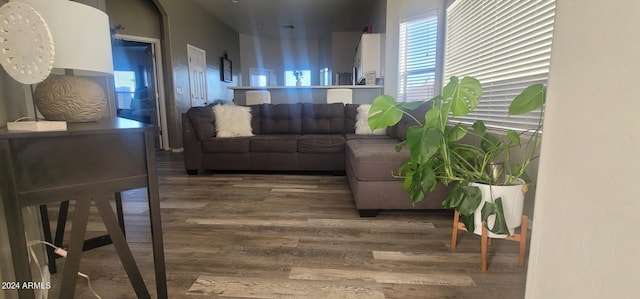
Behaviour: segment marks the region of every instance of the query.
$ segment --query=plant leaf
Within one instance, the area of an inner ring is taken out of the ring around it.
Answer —
[[[502,202],[502,198],[498,196],[493,203],[489,202],[485,202],[481,212],[481,217],[483,221],[487,221],[488,217],[495,214],[495,220],[493,228],[489,229],[488,225],[487,227],[490,231],[496,234],[504,234],[509,235],[509,232],[504,215],[503,207]]]
[[[444,208],[453,208],[457,210],[461,215],[465,215],[467,216],[473,214],[480,204],[482,200],[482,195],[480,189],[476,187],[465,185],[457,185],[445,198],[442,203]]]
[[[441,106],[438,102],[434,102],[432,107],[425,113],[425,126],[428,127],[437,127],[437,126],[440,122],[441,117],[442,115]]]
[[[396,152],[400,152],[405,145],[406,147],[406,140],[401,142],[397,144],[396,144],[395,148]]]
[[[464,199],[461,204],[459,208],[459,213],[466,215],[470,215],[474,213],[482,201],[482,193],[478,187],[468,186],[464,186]]]
[[[509,130],[507,133],[508,138],[510,139],[512,143],[519,146],[520,145],[521,145],[520,135],[516,132],[512,130]]]
[[[482,89],[479,81],[472,77],[464,77],[455,88],[451,100],[451,111],[454,116],[463,116],[467,114],[471,111],[475,109],[479,103],[479,100],[482,94]]]
[[[407,160],[399,166],[399,173],[402,178],[402,186],[414,205],[418,202],[424,199],[425,193],[423,186],[423,182],[425,175],[424,170],[419,168],[418,164],[411,160]]]
[[[369,111],[369,116],[368,121],[369,127],[373,130],[395,125],[397,123],[401,120],[403,112],[394,101],[393,97],[386,95],[381,95],[376,97]]]
[[[402,109],[414,110],[419,107],[425,102],[423,101],[415,101],[413,102],[408,102],[400,103],[399,106]]]
[[[458,85],[459,81],[458,77],[454,76],[451,76],[449,81],[445,87],[443,88],[442,97],[446,99],[446,98],[450,98],[454,93]]]
[[[526,184],[530,184],[532,181],[532,180],[528,174],[523,168],[522,164],[517,163],[513,165],[513,170],[514,168],[513,174],[519,174],[521,171],[521,174],[516,178],[519,178],[523,180]]]
[[[460,124],[456,124],[455,126],[448,129],[446,133],[446,137],[447,141],[451,143],[456,142],[462,139],[467,133],[467,127],[464,125]]]
[[[527,113],[539,108],[543,106],[545,102],[546,92],[545,87],[541,84],[534,84],[524,89],[511,103],[509,109],[509,115],[517,115]]]
[[[424,125],[422,126],[412,126],[407,129],[406,134],[406,143],[410,150],[411,157],[417,164],[424,163],[434,155],[439,148],[440,143],[443,137],[439,130],[436,128],[428,128]]]
[[[423,163],[418,166],[418,171],[421,172],[421,179],[420,183],[422,191],[431,192],[435,189],[437,182],[436,175],[433,168],[430,164],[431,163]],[[416,203],[415,201],[414,204]]]
[[[483,136],[481,143],[481,147],[485,152],[486,153],[494,151],[499,152],[501,151],[500,146],[501,148],[504,144],[500,139],[493,134],[487,133]]]
[[[486,133],[486,127],[483,121],[479,120],[478,120],[473,123],[472,127],[476,133],[480,136],[484,136]]]
[[[469,215],[460,215],[460,219],[464,224],[467,231],[472,232],[475,230],[475,215],[473,214]]]

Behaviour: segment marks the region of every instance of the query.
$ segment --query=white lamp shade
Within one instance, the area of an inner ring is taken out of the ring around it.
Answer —
[[[66,0],[16,0],[30,5],[40,13],[48,25],[52,35],[55,49],[54,69],[69,69],[74,71],[74,75],[94,76],[99,75],[108,75],[113,73],[113,65],[111,49],[111,36],[107,14],[96,8],[83,4]]]

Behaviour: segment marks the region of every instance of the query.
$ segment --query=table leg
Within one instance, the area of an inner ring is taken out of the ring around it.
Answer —
[[[121,192],[116,192],[115,195],[115,200],[117,215],[119,224],[125,238],[126,240],[126,233],[124,219],[123,207],[122,200],[122,196]]]
[[[146,148],[147,174],[148,182],[148,198],[150,213],[150,218],[155,271],[157,298],[162,299],[168,298],[164,253],[160,204],[159,187],[157,177],[157,171],[155,157],[155,150],[153,146],[155,139],[155,135],[145,130]]]
[[[48,209],[46,204],[42,204],[44,205],[39,205],[40,212],[44,239],[46,242],[53,243],[51,232],[50,223],[48,213]],[[56,261],[56,254],[54,253],[54,249],[49,246],[45,246],[47,254],[48,260],[48,265],[49,271],[52,275],[57,272]]]
[[[75,293],[77,277],[84,241],[90,209],[91,201],[90,199],[83,199],[79,200],[76,200],[76,205],[72,225],[68,253],[63,271],[62,281],[60,291],[60,298],[73,298]]]
[[[136,264],[133,256],[128,246],[116,217],[109,202],[104,198],[96,198],[94,201],[102,218],[108,232],[125,270],[134,289],[138,298],[150,298],[150,295],[139,270]]]
[[[451,248],[454,249],[456,248],[457,244],[458,231],[459,221],[459,213],[458,211],[454,211],[454,215],[453,226],[451,242]]]
[[[486,223],[484,220],[481,225],[482,225],[481,246],[481,272],[486,272],[487,270],[487,264],[488,264],[487,260],[487,256],[488,234],[488,230],[486,227]]]
[[[69,206],[69,201],[67,200],[62,202],[61,200],[59,208],[56,228],[55,237],[53,244],[61,248],[64,237],[64,233],[66,225],[67,218]]]

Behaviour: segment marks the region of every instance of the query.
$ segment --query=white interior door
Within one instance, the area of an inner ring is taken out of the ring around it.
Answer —
[[[190,92],[191,106],[201,106],[207,104],[206,72],[206,52],[203,50],[191,45],[187,45],[188,55],[188,63],[190,87]]]

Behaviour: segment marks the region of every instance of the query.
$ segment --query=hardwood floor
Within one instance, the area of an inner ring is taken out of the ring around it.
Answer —
[[[480,236],[461,232],[457,249],[450,250],[452,215],[444,212],[382,211],[376,218],[359,218],[345,177],[328,175],[272,174],[203,174],[188,177],[184,172],[181,153],[162,152],[157,154],[169,298],[486,298],[524,298],[526,268],[517,267],[518,243],[495,239],[489,250],[489,271],[480,274]],[[155,298],[155,290],[145,188],[123,193],[127,239],[149,289]],[[136,298],[112,245],[83,252],[80,271],[89,275],[94,289],[104,298]],[[106,230],[93,206],[88,230],[91,235],[102,235]],[[50,298],[57,298],[64,260],[57,259],[58,274],[53,274]],[[85,280],[79,277],[76,292],[76,298],[93,298]],[[50,217],[55,218],[56,206],[49,207]]]

